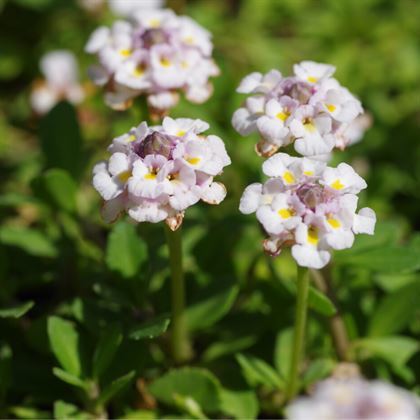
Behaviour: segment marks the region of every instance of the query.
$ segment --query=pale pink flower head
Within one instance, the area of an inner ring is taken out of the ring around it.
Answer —
[[[282,147],[293,144],[296,152],[303,156],[325,160],[334,148],[344,149],[348,145],[360,139],[367,126],[362,124],[360,120],[363,110],[359,101],[332,76],[335,71],[334,66],[308,61],[294,65],[294,76],[283,77],[280,72],[273,70],[264,75],[260,73],[252,73],[244,78],[237,89],[238,92],[249,95],[242,107],[235,111],[231,121],[234,127],[243,137],[255,132],[260,135],[260,140],[256,147],[257,154],[268,158]]]
[[[322,268],[330,261],[331,255],[330,251],[350,248],[354,241],[354,235],[360,233],[373,234],[376,220],[375,213],[369,208],[363,208],[356,213],[359,192],[367,187],[366,183],[349,165],[342,163],[336,168],[327,167],[325,163],[312,159],[291,157],[287,154],[277,153],[264,162],[263,171],[269,178],[264,184],[254,183],[245,189],[240,202],[240,211],[245,214],[254,213],[268,235],[264,243],[265,251],[274,256],[278,255],[284,246],[291,246],[292,255],[301,267]]]
[[[203,103],[212,95],[212,86],[210,78],[219,74],[219,70],[212,58],[213,46],[210,33],[189,17],[177,15],[169,9],[137,9],[131,13],[129,21],[115,21],[111,28],[102,26],[93,32],[85,47],[85,51],[96,56],[98,62],[90,68],[89,74],[94,83],[105,88],[105,102],[113,108],[121,110],[129,107],[135,97],[145,95],[153,116],[162,116],[178,102],[180,93],[184,93],[189,102]]]
[[[226,197],[226,190],[223,184],[214,181],[214,177],[222,173],[224,167],[231,163],[222,140],[218,136],[202,134],[210,127],[205,121],[184,118],[176,119],[165,117],[162,125],[149,127],[144,121],[137,127],[114,139],[109,148],[111,155],[109,159],[96,165],[93,171],[93,185],[103,198],[104,202],[102,214],[106,222],[115,221],[121,213],[125,212],[136,222],[149,222],[156,223],[165,220],[169,227],[174,230],[180,226],[186,209],[201,200],[211,204],[218,204]]]

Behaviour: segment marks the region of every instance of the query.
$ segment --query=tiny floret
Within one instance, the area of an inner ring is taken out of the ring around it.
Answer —
[[[137,127],[114,139],[109,148],[111,155],[108,161],[97,164],[93,170],[93,185],[102,197],[104,201],[102,212],[105,222],[113,222],[124,211],[136,222],[150,222],[154,223],[165,220],[174,231],[182,223],[184,212],[187,208],[201,200],[211,204],[218,204],[226,197],[226,190],[223,184],[214,181],[214,177],[222,173],[224,167],[231,163],[222,140],[218,136],[202,134],[210,126],[204,121],[184,118],[176,119],[165,117],[161,126],[149,126],[144,122]]]
[[[264,75],[260,73],[252,73],[244,78],[237,89],[237,92],[250,95],[242,106],[235,112],[231,121],[234,127],[243,137],[257,131],[261,138],[256,147],[257,154],[268,158],[280,149],[292,143],[295,149],[300,155],[325,160],[334,148],[344,149],[348,145],[360,140],[364,131],[370,124],[367,118],[362,119],[363,109],[359,100],[343,87],[332,76],[335,71],[335,67],[310,61],[304,61],[294,66],[294,76],[283,77],[280,72],[273,70]]]
[[[89,69],[89,74],[94,83],[105,88],[105,100],[108,105],[119,110],[127,109],[135,97],[145,94],[153,116],[162,116],[179,101],[179,92],[183,92],[190,102],[203,103],[212,95],[212,86],[209,79],[219,74],[219,70],[212,58],[212,49],[211,34],[192,19],[186,16],[178,16],[169,9],[142,9],[132,13],[130,21],[117,20],[111,27],[100,27],[93,32],[85,47],[86,53],[95,54],[98,62]]]
[[[274,256],[278,255],[284,246],[291,246],[292,255],[300,266],[320,269],[330,261],[330,249],[340,250],[352,247],[354,235],[360,233],[373,234],[376,221],[375,212],[369,208],[363,208],[357,213],[358,193],[367,187],[366,183],[349,165],[342,163],[336,168],[327,167],[325,163],[312,159],[292,157],[278,152],[263,163],[263,172],[270,177],[264,184],[254,183],[245,189],[240,202],[240,211],[245,214],[256,213],[257,218],[269,236],[264,242],[265,251]]]

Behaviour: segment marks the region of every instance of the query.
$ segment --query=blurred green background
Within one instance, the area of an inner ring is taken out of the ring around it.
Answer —
[[[229,120],[244,98],[234,92],[242,77],[253,71],[265,72],[275,67],[287,76],[296,62],[310,60],[335,64],[337,79],[359,97],[374,122],[360,143],[334,155],[334,162],[346,161],[352,164],[370,185],[361,197],[361,206],[368,205],[377,212],[379,223],[374,238],[359,237],[353,249],[337,253],[332,271],[334,284],[354,348],[354,356],[367,376],[384,378],[414,390],[418,373],[420,231],[420,2],[413,0],[176,0],[167,4],[179,13],[190,15],[214,34],[214,58],[221,69],[212,98],[200,107],[182,100],[170,115],[204,119],[211,124],[210,131],[224,139],[233,162],[221,177],[229,192],[225,201],[215,208],[200,203],[187,211],[184,232],[189,301],[196,305],[190,320],[194,333],[196,357],[193,363],[211,371],[232,395],[245,395],[249,411],[215,410],[234,416],[276,412],[278,403],[272,391],[251,383],[233,355],[237,352],[248,352],[281,370],[284,363],[277,344],[286,342],[293,320],[294,288],[291,284],[295,268],[287,252],[272,262],[260,252],[263,236],[254,217],[240,215],[237,204],[245,186],[261,179],[261,160],[254,152],[255,136],[241,138],[232,128]],[[101,24],[109,24],[116,18],[106,9],[90,14],[71,0],[0,0],[0,217],[0,309],[0,330],[0,416],[34,417],[57,415],[57,401],[63,401],[89,413],[89,403],[51,373],[57,363],[47,331],[47,318],[54,314],[71,319],[90,353],[109,326],[118,323],[124,331],[169,311],[167,254],[161,225],[141,225],[135,228],[123,221],[108,227],[99,219],[100,198],[90,185],[92,164],[107,156],[106,149],[112,138],[147,119],[141,99],[128,111],[119,113],[104,106],[102,92],[87,82],[86,69],[93,60],[82,51],[90,33]],[[72,50],[80,63],[80,77],[90,95],[77,109],[62,103],[41,119],[31,112],[28,99],[33,81],[41,77],[38,65],[41,55],[56,48]],[[165,336],[157,341],[132,341],[125,335],[111,368],[99,380],[100,386],[132,369],[147,382],[163,374],[170,364],[167,357]],[[306,366],[319,359],[325,362],[316,380],[328,374],[337,360],[327,329],[327,318],[332,314],[331,303],[318,296],[313,298]],[[180,403],[170,410],[167,403],[147,407],[144,394],[132,385],[107,403],[112,416],[129,415],[135,408],[157,413],[190,412]],[[88,362],[82,377],[90,378]]]

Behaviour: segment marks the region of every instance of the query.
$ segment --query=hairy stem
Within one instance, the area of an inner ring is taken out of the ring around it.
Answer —
[[[171,231],[166,225],[165,230],[169,251],[171,274],[171,306],[172,310],[171,331],[171,347],[173,360],[177,364],[184,362],[191,358],[192,352],[191,346],[189,340],[185,314],[185,285],[183,269],[182,254],[182,244],[181,227],[175,231]]]
[[[290,370],[288,385],[286,394],[287,400],[291,400],[296,394],[298,390],[299,378],[299,370],[304,347],[304,340],[306,325],[308,300],[309,280],[308,269],[297,266],[297,298],[294,331]]]

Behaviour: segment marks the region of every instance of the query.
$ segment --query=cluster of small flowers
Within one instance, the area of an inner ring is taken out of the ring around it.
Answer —
[[[66,50],[56,50],[45,54],[40,60],[40,69],[45,79],[35,81],[30,98],[31,107],[37,114],[42,115],[46,113],[61,100],[66,100],[74,104],[78,104],[84,99],[85,95],[83,88],[79,83],[77,63],[74,54]]]
[[[420,414],[418,401],[415,396],[404,390],[388,383],[377,381],[368,382],[362,379],[328,379],[318,383],[312,396],[295,400],[287,409],[287,418],[294,420],[304,420],[311,419],[315,420],[344,419],[418,419]]]
[[[189,17],[175,15],[170,9],[158,10],[145,9],[133,12],[131,21],[116,21],[111,28],[101,27],[94,31],[85,48],[88,53],[96,54],[100,64],[92,66],[89,71],[91,79],[99,86],[104,86],[106,91],[105,100],[112,108],[123,110],[130,106],[136,96],[145,94],[150,108],[159,116],[164,115],[167,110],[176,105],[179,99],[179,91],[185,92],[186,98],[192,102],[201,103],[207,100],[212,92],[212,86],[208,79],[219,74],[219,69],[211,58],[212,50],[211,34]]]
[[[278,255],[284,246],[291,246],[292,255],[300,266],[316,268],[323,268],[330,260],[330,249],[340,250],[351,247],[354,240],[354,234],[362,233],[373,234],[376,218],[375,213],[369,208],[364,208],[356,213],[358,199],[357,194],[368,185],[347,163],[340,163],[337,168],[327,167],[325,163],[311,159],[291,157],[283,153],[278,153],[263,162],[263,172],[271,178],[263,184],[255,183],[246,187],[240,202],[240,211],[245,214],[256,212],[257,218],[270,237],[264,241],[265,251],[274,256]]]
[[[124,210],[135,222],[158,222],[164,220],[173,231],[181,225],[185,209],[201,200],[211,204],[218,204],[225,198],[226,190],[223,184],[213,181],[214,177],[222,172],[223,168],[231,163],[222,140],[214,135],[200,134],[210,127],[205,121],[182,118],[173,120],[166,116],[161,126],[150,127],[144,122],[123,135],[114,139],[108,150],[112,153],[108,161],[97,164],[94,168],[93,185],[105,201],[102,210],[104,221],[113,222]]]
[[[271,156],[280,148],[293,143],[296,152],[304,156],[325,159],[334,148],[343,149],[349,144],[359,140],[369,122],[368,117],[362,115],[363,111],[361,104],[347,89],[341,86],[337,80],[331,77],[335,71],[335,66],[307,61],[294,65],[294,77],[283,77],[278,70],[271,70],[267,74],[253,73],[244,78],[237,90],[239,93],[252,94],[246,100],[244,105],[234,113],[232,121],[234,127],[242,136],[257,131],[262,138],[256,146],[257,154],[266,157]]]

